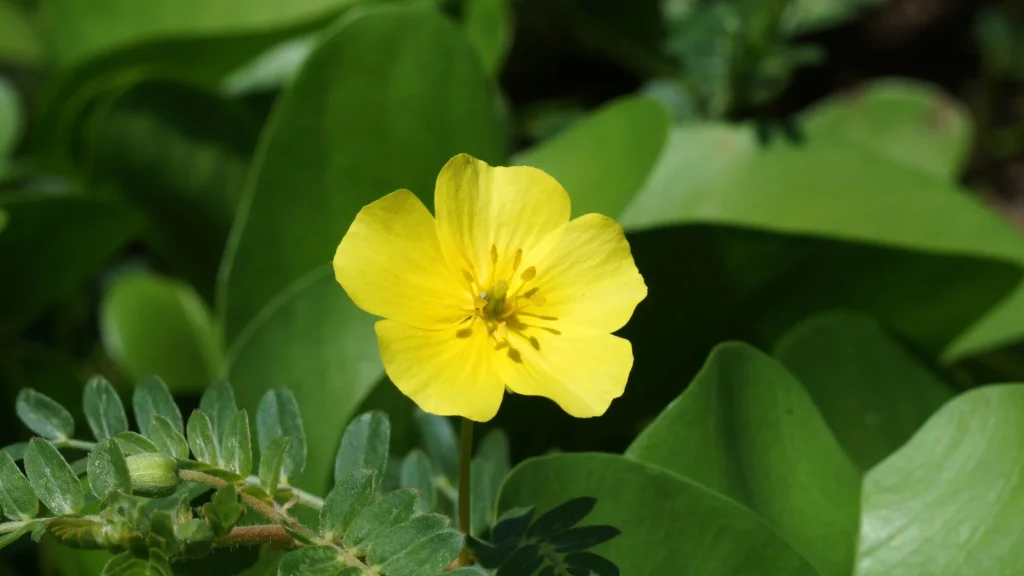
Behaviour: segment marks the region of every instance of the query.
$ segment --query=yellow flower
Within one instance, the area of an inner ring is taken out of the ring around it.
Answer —
[[[624,326],[648,291],[635,265],[623,230],[613,219],[594,213],[570,220],[570,198],[562,186],[544,171],[528,167],[492,167],[465,154],[452,158],[442,169],[435,184],[435,218],[411,191],[398,190],[361,209],[338,247],[333,263],[336,278],[357,306],[384,319],[375,324],[384,368],[397,387],[425,411],[440,415],[456,415],[484,422],[496,415],[506,387],[514,393],[548,397],[574,417],[591,417],[603,414],[613,399],[622,395],[633,360],[630,342],[610,334]]]

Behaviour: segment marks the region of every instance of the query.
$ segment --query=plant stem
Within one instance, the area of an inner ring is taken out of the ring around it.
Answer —
[[[468,540],[470,535],[471,519],[470,499],[471,477],[470,470],[471,466],[473,435],[473,422],[467,418],[463,418],[461,427],[458,494],[458,519],[459,529],[463,534],[466,540],[457,560],[458,566],[466,566],[470,564],[471,557],[468,545]]]
[[[15,521],[0,523],[0,534],[4,534],[16,531],[28,523],[43,520],[41,519],[39,520],[35,520]]]
[[[195,482],[205,484],[216,488],[220,488],[228,485],[228,481],[194,470],[184,470],[178,470],[178,476],[181,480]],[[246,505],[252,508],[269,520],[274,521],[281,521],[281,519],[272,505],[263,502],[244,492],[238,491],[239,495]]]
[[[53,444],[58,448],[68,448],[86,451],[91,451],[96,445],[96,443],[74,439],[53,440]]]
[[[281,486],[280,490],[286,490],[292,493],[298,498],[298,502],[316,510],[322,509],[324,502],[322,498],[293,486],[289,485],[285,486]],[[256,486],[260,486],[260,481],[257,476],[251,475],[245,479],[246,484]]]
[[[217,539],[215,545],[219,547],[226,547],[244,545],[255,545],[270,544],[281,548],[294,546],[294,540],[282,526],[277,524],[263,525],[236,526],[226,535]]]

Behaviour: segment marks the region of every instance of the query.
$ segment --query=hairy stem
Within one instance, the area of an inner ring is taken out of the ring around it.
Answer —
[[[470,472],[472,452],[473,430],[473,422],[467,418],[462,418],[460,441],[459,478],[458,493],[458,521],[459,529],[465,537],[467,543],[460,552],[457,562],[459,566],[468,566],[472,560],[468,545],[471,518],[470,511],[470,499],[471,477]]]
[[[322,498],[293,486],[283,486],[278,490],[286,490],[296,496],[299,503],[316,510],[322,509],[324,502]],[[260,480],[256,475],[251,475],[245,479],[246,484],[256,486],[260,486]]]
[[[91,451],[97,444],[92,442],[74,439],[69,439],[65,438],[52,441],[55,447],[60,448],[65,448],[76,449],[86,451]]]
[[[25,525],[31,522],[36,522],[44,519],[34,519],[36,520],[15,521],[0,523],[0,534],[4,534],[16,531],[23,527]]]
[[[178,470],[178,476],[181,480],[195,482],[205,484],[217,488],[227,486],[229,482],[211,475],[201,472],[193,470]],[[241,491],[239,491],[242,501],[249,507],[255,510],[269,520],[276,521],[281,521],[283,520],[272,505],[259,500],[252,496]]]
[[[287,548],[294,547],[294,540],[282,526],[277,524],[238,526],[232,529],[230,533],[217,539],[214,544],[219,547],[228,547],[244,545],[256,545],[269,544],[276,547]]]

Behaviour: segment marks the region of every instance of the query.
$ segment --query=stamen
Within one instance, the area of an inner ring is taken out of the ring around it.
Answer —
[[[546,299],[544,296],[537,294],[532,294],[528,299],[533,303],[538,306],[542,306],[546,303]]]
[[[533,279],[536,275],[536,269],[534,266],[530,266],[522,273],[521,277],[522,281],[527,282]]]
[[[491,261],[492,259],[492,264],[497,264],[498,258],[498,254],[496,246],[492,244],[490,251]]]
[[[495,334],[499,340],[504,341],[508,341],[508,330],[507,325],[504,321],[498,324],[495,330]]]
[[[516,272],[521,263],[522,257],[522,249],[517,249],[515,253],[513,262],[512,271],[512,275]]]
[[[535,287],[526,291],[523,295],[524,298],[529,299],[533,297],[538,291],[540,287]]]
[[[462,273],[464,277],[465,280],[471,284],[472,284],[476,281],[475,280],[473,276],[468,270],[464,269],[462,269]]]

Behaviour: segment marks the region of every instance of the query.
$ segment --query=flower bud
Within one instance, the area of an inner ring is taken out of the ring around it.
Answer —
[[[179,481],[177,474],[177,466],[174,459],[166,455],[158,453],[147,453],[128,456],[126,460],[134,494],[152,497],[163,496],[173,492]]]

